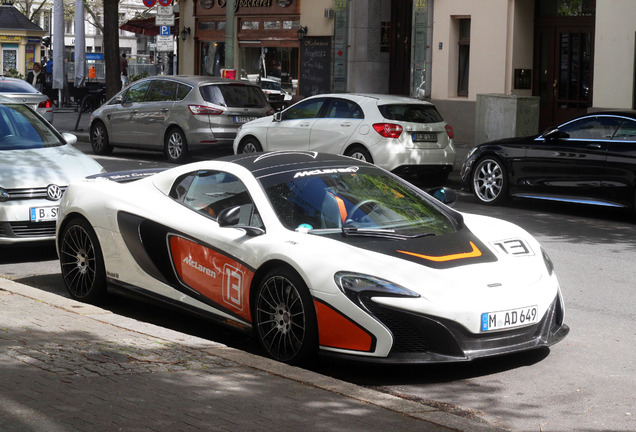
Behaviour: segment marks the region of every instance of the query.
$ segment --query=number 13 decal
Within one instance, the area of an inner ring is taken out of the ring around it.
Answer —
[[[509,240],[504,240],[491,243],[496,249],[508,255],[517,256],[521,256],[534,255],[533,251],[525,241],[521,239],[511,239]]]
[[[243,272],[240,270],[226,263],[223,268],[223,297],[224,301],[235,309],[242,310],[244,309],[243,300],[243,292],[242,288],[243,282]]]

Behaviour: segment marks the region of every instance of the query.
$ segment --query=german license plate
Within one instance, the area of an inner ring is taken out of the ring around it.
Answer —
[[[30,208],[30,219],[32,222],[36,222],[53,221],[57,219],[58,207],[40,207],[36,208]]]
[[[437,133],[412,132],[412,138],[413,142],[436,142],[437,140]]]
[[[234,116],[234,122],[235,124],[240,123],[245,123],[256,119],[258,117],[252,116]]]
[[[495,312],[483,313],[481,315],[481,331],[484,332],[498,330],[523,326],[535,323],[539,320],[537,306],[529,306],[521,308]]]

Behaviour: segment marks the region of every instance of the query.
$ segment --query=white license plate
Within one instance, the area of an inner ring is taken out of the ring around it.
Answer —
[[[245,123],[256,119],[258,117],[252,116],[234,116],[234,123]]]
[[[32,222],[36,222],[53,221],[57,219],[58,207],[40,207],[36,208],[30,208],[30,219]]]
[[[413,142],[436,142],[437,140],[437,133],[412,132],[412,138]]]
[[[529,306],[526,307],[502,311],[485,313],[481,313],[481,331],[484,332],[504,329],[528,325],[538,322],[538,311],[537,306]]]

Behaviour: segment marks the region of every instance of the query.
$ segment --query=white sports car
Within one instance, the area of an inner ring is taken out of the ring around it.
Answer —
[[[388,362],[435,362],[460,361],[548,346],[561,340],[569,330],[564,321],[564,305],[552,263],[535,239],[517,226],[492,218],[458,213],[439,201],[453,202],[453,191],[441,188],[431,191],[437,200],[381,168],[347,157],[309,152],[278,152],[241,155],[190,164],[155,173],[110,173],[72,184],[63,196],[57,227],[57,244],[64,282],[73,298],[94,303],[104,296],[109,283],[209,316],[245,332],[252,332],[271,357],[283,362],[297,363],[318,352]]]

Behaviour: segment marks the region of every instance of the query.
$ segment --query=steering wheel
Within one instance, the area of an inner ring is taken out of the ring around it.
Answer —
[[[353,217],[358,210],[364,206],[369,204],[380,205],[381,205],[381,203],[374,199],[367,199],[360,202],[353,207],[348,213],[348,215],[352,215],[351,216],[350,220],[356,221]],[[357,220],[359,222],[364,222],[367,217],[368,219],[368,213],[367,213]],[[371,221],[370,219],[367,221]]]

